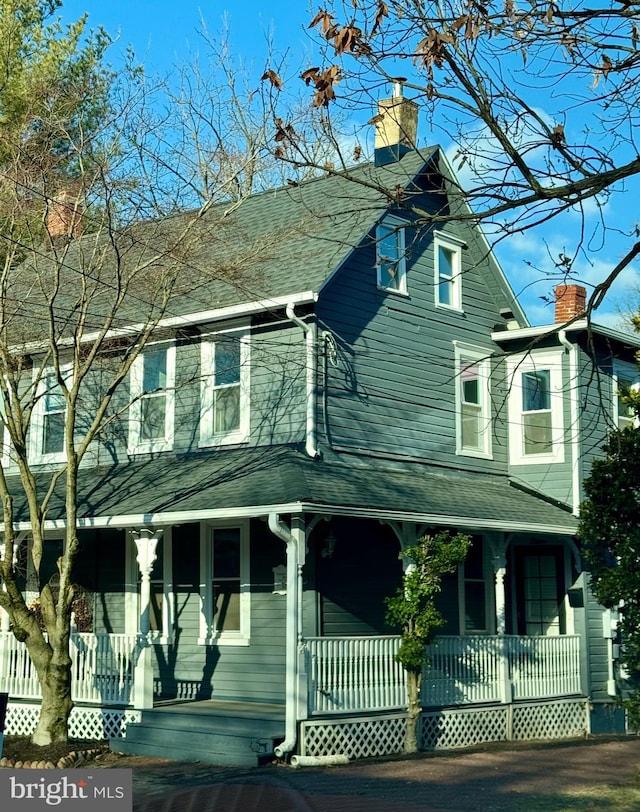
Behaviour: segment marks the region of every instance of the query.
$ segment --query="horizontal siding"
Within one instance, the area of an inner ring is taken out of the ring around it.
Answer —
[[[454,339],[472,345],[491,355],[497,349],[489,338],[490,332],[500,320],[499,309],[508,305],[505,301],[496,302],[499,287],[494,281],[489,287],[485,279],[493,273],[474,247],[463,250],[463,313],[437,306],[434,301],[433,243],[430,232],[407,233],[406,244],[410,246],[407,267],[408,297],[377,290],[376,282],[375,251],[371,246],[359,249],[323,291],[318,306],[320,322],[330,330],[337,343],[337,364],[325,364],[327,440],[337,447],[358,448],[460,466],[462,457],[456,456]],[[504,425],[495,421],[494,460],[463,458],[463,467],[491,471],[504,470],[506,461]]]

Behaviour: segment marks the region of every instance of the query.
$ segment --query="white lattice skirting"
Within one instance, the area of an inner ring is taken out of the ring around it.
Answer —
[[[531,704],[505,705],[423,712],[420,724],[421,749],[426,750],[463,748],[483,743],[514,740],[560,739],[586,735],[588,728],[588,702],[583,698]],[[313,720],[301,724],[301,754],[313,756],[344,754],[353,759],[397,753],[404,749],[405,715],[395,713],[380,716],[343,719]]]
[[[72,738],[96,740],[114,739],[124,737],[127,725],[132,722],[140,722],[141,712],[129,709],[85,707],[77,706],[72,711],[69,722],[69,734]],[[39,705],[26,703],[10,703],[7,708],[4,733],[8,735],[31,735],[35,729],[39,714]]]

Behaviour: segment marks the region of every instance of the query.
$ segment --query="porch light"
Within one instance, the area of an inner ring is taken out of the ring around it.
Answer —
[[[322,558],[331,558],[335,550],[336,542],[336,538],[331,530],[323,542],[320,552]]]

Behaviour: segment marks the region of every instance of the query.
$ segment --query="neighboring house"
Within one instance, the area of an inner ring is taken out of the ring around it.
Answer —
[[[635,338],[574,319],[585,307],[579,286],[559,286],[556,325],[532,329],[478,228],[456,219],[433,228],[413,227],[419,210],[449,213],[456,201],[449,193],[451,172],[439,148],[411,151],[381,125],[374,163],[319,179],[250,197],[231,214],[246,232],[272,245],[250,285],[209,289],[210,310],[195,310],[188,296],[130,372],[128,396],[135,398],[123,431],[96,449],[81,481],[81,550],[75,579],[88,593],[92,628],[74,637],[75,735],[107,734],[122,751],[251,764],[266,755],[379,755],[403,748],[404,674],[393,658],[399,639],[385,624],[384,600],[401,582],[403,549],[426,533],[445,528],[464,531],[474,539],[467,561],[444,584],[440,605],[447,622],[425,672],[421,737],[424,748],[462,746],[499,739],[549,738],[624,729],[616,703],[615,619],[593,602],[574,537],[581,483],[609,428],[629,420],[617,392],[636,379]],[[8,732],[29,732],[37,712],[37,681],[5,622],[0,651],[0,690],[10,690]],[[57,427],[64,404],[54,397],[43,398],[31,452],[45,465],[60,461]],[[49,508],[51,536],[46,553],[52,571],[59,543],[54,524],[64,516],[61,498]],[[411,102],[395,98],[395,103],[413,116]],[[396,190],[392,201],[380,188]]]

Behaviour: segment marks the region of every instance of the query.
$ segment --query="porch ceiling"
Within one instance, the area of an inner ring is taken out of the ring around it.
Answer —
[[[168,454],[108,467],[82,469],[79,484],[79,517],[83,525],[129,526],[134,523],[168,524],[197,519],[263,515],[271,511],[288,512],[303,511],[413,520],[421,522],[504,530],[532,530],[573,535],[577,522],[569,511],[516,487],[505,477],[473,476],[454,472],[446,473],[417,463],[396,467],[374,459],[313,460],[296,447],[259,447],[232,451],[214,451],[181,456]],[[49,524],[64,524],[64,482],[62,477],[47,513]],[[26,500],[16,477],[9,483],[21,521],[27,522]],[[45,487],[47,478],[43,473],[41,486]]]

